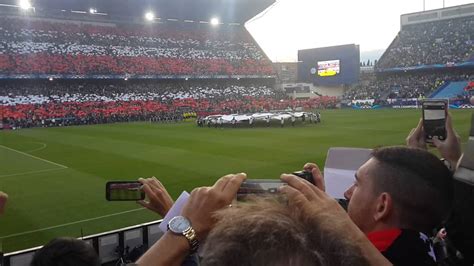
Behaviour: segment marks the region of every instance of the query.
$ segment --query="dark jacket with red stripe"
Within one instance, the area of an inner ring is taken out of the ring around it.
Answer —
[[[382,231],[372,232],[368,234],[368,238],[383,255],[394,265],[407,266],[429,266],[436,265],[436,260],[431,241],[425,234],[411,230],[399,229],[391,229]]]

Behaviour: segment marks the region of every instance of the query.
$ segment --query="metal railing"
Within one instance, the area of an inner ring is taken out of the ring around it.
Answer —
[[[87,236],[80,238],[91,245],[97,253],[100,259],[102,264],[107,264],[113,262],[119,262],[127,252],[140,247],[147,249],[161,237],[164,233],[159,229],[159,225],[163,220],[159,220],[157,221],[141,224],[102,233]],[[32,248],[4,254],[2,258],[0,253],[0,266],[29,266],[32,259],[36,251],[40,249],[42,246]]]

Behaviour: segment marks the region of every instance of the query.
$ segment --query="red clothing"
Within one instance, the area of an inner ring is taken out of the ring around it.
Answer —
[[[373,232],[366,234],[368,238],[377,249],[381,252],[383,252],[387,250],[398,237],[401,233],[402,231],[399,229],[391,229],[389,230]]]
[[[425,234],[411,230],[394,228],[392,229],[374,232],[367,234],[368,238],[374,245],[393,265],[414,266],[436,266],[436,260],[431,241]]]

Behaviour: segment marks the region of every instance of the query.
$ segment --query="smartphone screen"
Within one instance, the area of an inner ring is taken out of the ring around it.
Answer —
[[[252,195],[267,195],[278,194],[278,188],[287,184],[279,180],[267,179],[249,179],[242,183],[237,193],[237,200],[245,200],[246,197]]]
[[[111,181],[106,183],[106,199],[109,201],[134,201],[141,200],[145,199],[145,194],[142,189],[142,185],[140,182],[132,181]]]
[[[446,128],[445,128],[447,109],[447,101],[426,101],[422,103],[423,111],[423,126],[425,134],[425,138],[427,142],[432,143],[433,137],[437,136],[441,140],[446,140]]]

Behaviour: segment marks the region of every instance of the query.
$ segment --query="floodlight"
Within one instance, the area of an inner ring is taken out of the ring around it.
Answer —
[[[210,24],[213,25],[218,25],[219,23],[219,22],[218,18],[213,18],[210,20]]]
[[[128,81],[128,77],[125,77],[124,80],[127,81]]]
[[[150,21],[154,20],[155,16],[153,12],[150,11],[145,14],[145,19],[149,21]]]
[[[97,9],[93,8],[90,8],[89,11],[90,14],[94,14],[97,13]]]
[[[55,79],[53,77],[49,77],[49,81],[53,81]]]
[[[18,4],[19,7],[24,10],[27,10],[32,8],[32,6],[29,0],[20,0]]]

